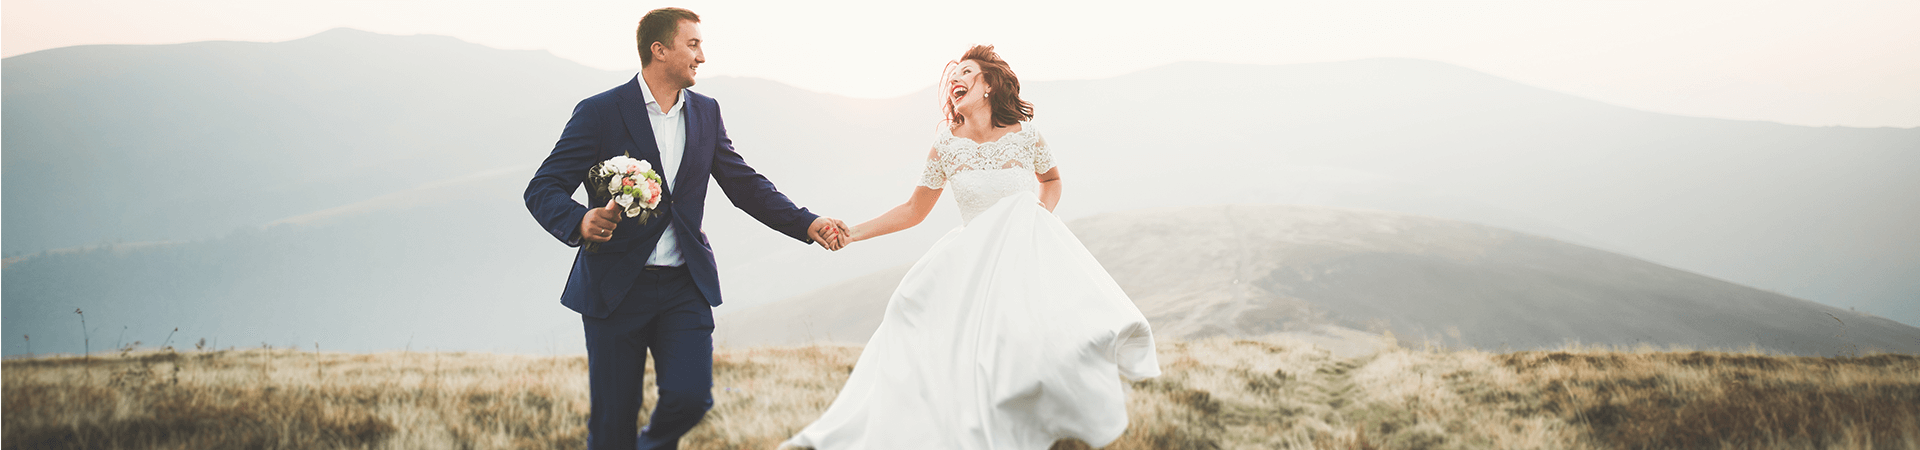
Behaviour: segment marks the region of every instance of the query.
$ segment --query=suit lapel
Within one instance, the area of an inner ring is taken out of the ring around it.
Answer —
[[[706,161],[711,159],[709,154],[712,147],[704,142],[708,134],[702,132],[704,124],[696,107],[697,102],[693,100],[691,90],[682,90],[681,95],[684,104],[682,114],[686,133],[683,150],[679,166],[674,172],[675,179],[669,182],[674,185],[674,191],[678,191],[687,183],[697,180],[704,181],[705,173],[696,175],[690,172],[696,165],[696,161]]]
[[[648,114],[645,97],[641,93],[637,74],[635,78],[625,85],[621,91],[619,105],[622,117],[630,136],[639,152],[630,157],[647,161],[654,167],[663,167],[662,160]],[[675,190],[663,186],[663,196]]]

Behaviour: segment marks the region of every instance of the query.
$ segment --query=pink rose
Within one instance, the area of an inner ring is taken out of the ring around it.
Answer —
[[[659,202],[660,198],[661,189],[658,183],[651,180],[648,181],[650,192],[650,197],[645,201],[649,204],[656,204]]]
[[[629,165],[625,172],[629,173],[636,173],[640,171],[639,167],[636,163],[635,165]]]
[[[633,186],[636,184],[634,178],[626,178],[621,181],[624,186]]]

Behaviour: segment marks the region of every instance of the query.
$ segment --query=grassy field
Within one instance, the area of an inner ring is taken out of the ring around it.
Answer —
[[[1920,357],[1890,354],[1842,358],[1785,357],[1754,353],[1594,349],[1496,354],[1470,350],[1392,349],[1360,358],[1339,358],[1305,343],[1283,340],[1214,339],[1161,344],[1160,357],[1166,376],[1131,385],[1129,430],[1111,449],[1370,448],[1421,449],[1748,448],[1920,449]],[[280,349],[206,352],[132,351],[111,355],[7,360],[0,369],[4,379],[4,449],[194,449],[407,449],[584,448],[588,392],[585,356],[550,357],[462,353],[316,353]],[[859,351],[857,347],[722,348],[716,355],[716,407],[683,443],[691,449],[770,449],[818,415],[844,381]],[[1084,444],[1063,441],[1054,448],[1085,448]]]

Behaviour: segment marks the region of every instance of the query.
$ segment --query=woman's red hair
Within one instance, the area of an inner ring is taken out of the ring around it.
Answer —
[[[994,127],[1010,126],[1033,117],[1033,105],[1019,98],[1020,88],[1019,81],[1008,64],[996,53],[992,45],[975,45],[968,49],[962,57],[949,65],[969,60],[975,61],[981,68],[982,77],[989,87],[989,91],[987,98]],[[951,97],[944,97],[944,107],[948,120],[955,124],[964,123],[964,119],[955,109]]]

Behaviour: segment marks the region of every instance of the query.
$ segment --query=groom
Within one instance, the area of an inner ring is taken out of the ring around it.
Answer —
[[[765,225],[801,241],[836,250],[845,245],[845,224],[796,206],[733,150],[715,100],[687,90],[704,58],[698,16],[686,9],[660,8],[644,15],[636,32],[643,69],[633,80],[579,102],[553,150],[533,176],[524,195],[529,212],[550,234],[570,246],[598,242],[598,252],[579,251],[560,302],[582,315],[589,360],[591,399],[588,449],[677,448],[680,437],[697,424],[712,405],[712,307],[722,303],[715,258],[701,226],[710,176],[736,206]],[[622,216],[606,192],[588,192],[593,209],[575,202],[569,195],[581,185],[591,166],[623,154],[649,162],[666,182],[656,217],[644,224]],[[658,402],[645,430],[636,433],[646,356],[651,350],[655,363]]]

